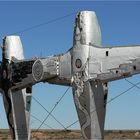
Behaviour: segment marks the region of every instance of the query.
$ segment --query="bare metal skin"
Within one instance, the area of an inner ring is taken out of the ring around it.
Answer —
[[[108,47],[102,47],[101,37],[101,33],[97,18],[95,12],[89,11],[82,11],[77,14],[75,23],[73,41],[73,47],[69,51],[64,54],[44,58],[29,60],[25,60],[24,58],[22,45],[19,36],[5,36],[3,43],[3,58],[1,66],[0,88],[2,93],[9,126],[11,133],[12,138],[18,140],[30,140],[30,129],[29,125],[30,117],[31,95],[31,90],[33,85],[40,82],[50,82],[48,83],[63,85],[68,86],[72,86],[73,92],[73,96],[81,127],[82,134],[84,139],[89,140],[99,140],[103,139],[104,128],[106,108],[106,104],[108,91],[108,82],[124,78],[140,73],[140,46]]]

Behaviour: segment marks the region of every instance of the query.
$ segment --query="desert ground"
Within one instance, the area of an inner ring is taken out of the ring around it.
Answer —
[[[82,137],[80,130],[69,130],[65,131],[59,130],[51,131],[53,130],[41,130],[37,132],[34,130],[32,130],[31,140],[83,140]],[[105,140],[140,140],[140,130],[105,130]],[[9,130],[5,129],[1,129],[0,132],[0,140],[11,140],[10,133],[9,135]]]

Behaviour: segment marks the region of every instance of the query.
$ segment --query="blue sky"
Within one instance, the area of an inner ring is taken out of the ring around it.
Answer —
[[[103,46],[107,46],[140,44],[140,2],[82,2],[76,1],[78,2],[0,2],[0,45],[2,42],[2,38],[6,35],[13,33],[38,24],[46,22],[71,13],[83,10],[88,10],[95,11],[97,15],[101,27],[102,35],[102,40]],[[67,51],[72,46],[74,22],[75,18],[75,14],[63,19],[34,29],[27,32],[22,33],[18,34],[21,38],[23,44],[24,50],[24,54],[26,58],[32,58],[36,56],[45,56],[62,53]],[[107,111],[105,129],[140,129],[140,125],[139,121],[140,115],[140,91],[136,87],[132,90],[107,105]],[[36,98],[49,110],[52,108],[65,91],[67,87],[45,84],[40,83],[40,84],[33,86],[33,96]],[[54,111],[53,114],[56,118],[66,126],[77,120],[77,116],[75,108],[72,97],[72,93],[70,89],[69,91]],[[120,81],[111,82],[109,85],[109,93],[108,100],[122,92],[132,86],[124,80],[118,80]],[[32,104],[32,114],[41,120],[43,120],[47,114],[33,99]],[[2,97],[0,97],[0,128],[6,128],[8,127],[4,110],[3,106]],[[50,117],[46,123],[54,128],[63,128],[58,124]],[[140,82],[140,75],[136,75],[128,79],[134,83]],[[32,128],[36,128],[41,124],[33,119],[31,119]],[[71,129],[79,129],[79,123],[71,127]],[[45,125],[41,128],[47,128]]]

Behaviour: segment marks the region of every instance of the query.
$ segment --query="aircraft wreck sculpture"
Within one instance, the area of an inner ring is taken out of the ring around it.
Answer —
[[[101,34],[100,29],[95,12],[89,11],[82,11],[77,14],[75,24],[73,42],[73,47],[69,51],[64,54],[57,55],[45,58],[26,60],[24,58],[23,50],[21,42],[19,36],[6,36],[3,41],[3,45],[2,50],[3,56],[1,65],[0,70],[1,68],[0,86],[3,96],[4,104],[7,116],[7,118],[11,134],[13,139],[20,140],[30,140],[30,129],[29,125],[30,117],[30,111],[32,92],[32,86],[39,82],[48,82],[48,83],[64,85],[68,86],[72,86],[74,100],[77,111],[82,133],[84,139],[92,140],[96,140],[103,139],[105,118],[107,96],[108,92],[108,82],[119,79],[131,76],[140,73],[140,46],[111,47],[102,47],[101,38]]]

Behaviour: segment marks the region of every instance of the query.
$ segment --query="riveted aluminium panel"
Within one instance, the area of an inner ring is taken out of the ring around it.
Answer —
[[[71,57],[70,53],[66,53],[65,55],[60,56],[60,70],[59,68],[60,73],[60,77],[67,77],[67,78],[71,77]]]

